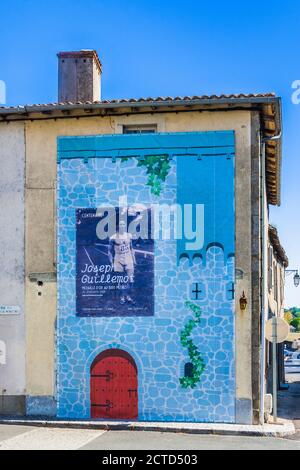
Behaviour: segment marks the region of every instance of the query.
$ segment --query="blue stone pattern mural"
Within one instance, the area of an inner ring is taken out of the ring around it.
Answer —
[[[229,132],[232,150],[220,155],[214,151],[215,145],[198,155],[179,154],[178,149],[170,155],[167,174],[156,194],[149,182],[149,174],[145,165],[139,165],[136,156],[122,159],[86,152],[87,156],[58,158],[57,206],[58,224],[58,309],[57,334],[57,417],[72,419],[89,419],[91,415],[90,380],[91,366],[98,355],[111,348],[125,351],[135,360],[138,376],[138,419],[142,421],[161,421],[235,423],[235,339],[234,284],[235,275],[234,244],[234,134]],[[109,206],[118,207],[120,197],[126,196],[128,205],[143,204],[148,207],[154,204],[204,204],[204,219],[209,225],[205,231],[203,248],[189,252],[184,247],[184,241],[156,239],[154,243],[154,315],[129,317],[76,317],[76,210]],[[201,362],[198,376],[191,385],[183,380],[193,351],[195,362]],[[65,139],[69,146],[79,149],[83,138],[61,138],[61,148]],[[185,133],[185,148],[189,147],[191,136]],[[122,147],[120,135],[115,145]],[[215,143],[217,133],[211,133]],[[149,137],[145,136],[144,147]],[[202,134],[197,133],[200,142]]]

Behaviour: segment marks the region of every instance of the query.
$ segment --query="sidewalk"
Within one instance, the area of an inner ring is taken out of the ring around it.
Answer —
[[[300,382],[290,382],[288,391],[280,391],[278,395],[278,413],[280,418],[289,420],[293,421],[296,431],[292,439],[300,440]]]
[[[284,437],[293,436],[295,432],[294,424],[290,421],[280,419],[277,425],[271,424],[267,424],[263,426],[246,425],[226,424],[178,423],[146,422],[86,421],[47,420],[45,419],[30,419],[8,418],[0,417],[0,424],[10,425],[26,425],[44,427],[60,428],[93,429],[112,431],[128,430],[129,431],[146,431],[167,432],[182,433],[201,434],[218,435],[241,436],[279,437]]]

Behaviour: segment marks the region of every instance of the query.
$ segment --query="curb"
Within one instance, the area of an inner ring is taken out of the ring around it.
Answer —
[[[295,435],[295,425],[290,421],[282,420],[276,425],[272,424],[260,425],[219,424],[193,423],[173,423],[151,422],[138,422],[94,421],[69,421],[57,420],[39,419],[33,420],[29,419],[25,420],[19,419],[0,419],[0,425],[11,425],[40,427],[57,428],[90,429],[113,431],[144,431],[159,432],[216,435],[241,436],[264,437],[285,437]]]

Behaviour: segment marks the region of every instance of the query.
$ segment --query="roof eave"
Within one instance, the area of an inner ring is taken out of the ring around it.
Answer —
[[[269,96],[250,96],[210,97],[182,99],[178,98],[127,100],[118,100],[106,102],[66,103],[57,103],[41,105],[29,105],[10,108],[0,108],[0,121],[8,121],[34,119],[49,119],[59,117],[63,118],[68,117],[80,117],[81,112],[85,115],[97,116],[97,110],[100,116],[135,113],[144,113],[188,111],[219,111],[223,110],[227,111],[239,109],[252,110],[260,110],[262,115],[266,115],[268,120],[272,122],[272,128],[264,128],[263,133],[265,137],[272,137],[281,134],[282,130],[281,103],[281,98],[271,95]],[[281,201],[281,181],[282,145],[281,138],[271,144],[267,145],[266,152],[271,161],[272,170],[267,182],[268,190],[268,200],[271,205],[280,205]]]
[[[251,98],[219,98],[183,99],[174,99],[158,101],[143,100],[125,100],[105,102],[69,103],[59,103],[40,105],[30,105],[7,108],[0,108],[0,115],[5,115],[39,113],[50,111],[97,109],[109,109],[132,108],[138,108],[151,107],[158,108],[162,107],[199,106],[208,106],[213,107],[216,105],[229,105],[233,107],[240,105],[252,105],[275,104],[280,99],[276,97],[253,97]]]
[[[289,260],[287,255],[280,241],[280,240],[277,229],[273,226],[269,224],[269,237],[270,243],[273,247],[276,253],[277,258],[280,260],[285,269],[289,266]]]

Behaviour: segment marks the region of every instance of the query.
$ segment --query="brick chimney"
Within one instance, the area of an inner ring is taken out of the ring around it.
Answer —
[[[58,98],[59,102],[84,102],[88,101],[93,102],[101,100],[101,80],[102,66],[97,53],[95,50],[80,50],[82,51],[66,52],[60,52],[58,55]]]

